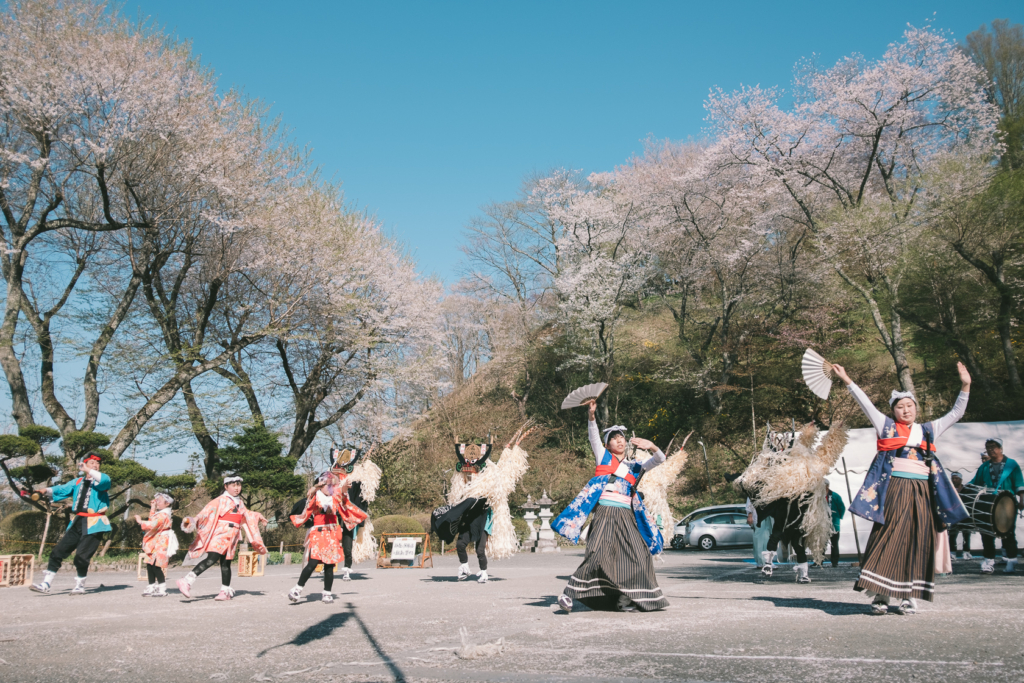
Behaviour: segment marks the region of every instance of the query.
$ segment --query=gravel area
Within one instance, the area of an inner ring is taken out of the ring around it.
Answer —
[[[557,612],[554,601],[583,554],[574,549],[550,554],[524,554],[490,565],[490,583],[457,582],[455,557],[436,558],[434,569],[377,569],[361,564],[352,582],[335,581],[336,602],[328,606],[320,601],[321,580],[311,578],[302,602],[291,605],[285,595],[297,578],[299,566],[271,565],[263,577],[235,578],[236,598],[228,603],[213,602],[220,576],[214,568],[198,579],[188,600],[175,590],[166,598],[141,598],[143,585],[132,573],[106,572],[91,576],[89,593],[72,597],[73,572],[67,565],[57,578],[53,593],[41,596],[23,588],[0,588],[0,681],[19,681],[425,681],[793,681],[1024,680],[1024,574],[981,576],[977,562],[955,562],[953,576],[940,578],[937,603],[924,603],[916,616],[869,616],[866,597],[852,590],[856,568],[811,568],[811,585],[798,585],[789,567],[779,567],[774,578],[765,581],[747,559],[750,551],[668,551],[655,568],[672,608],[656,613]],[[187,570],[171,569],[169,586]]]

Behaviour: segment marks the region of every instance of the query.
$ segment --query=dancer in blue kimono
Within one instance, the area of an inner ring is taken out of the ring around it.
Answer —
[[[54,502],[71,499],[71,522],[51,553],[42,581],[31,586],[31,590],[41,593],[49,593],[52,582],[64,559],[73,552],[76,571],[76,583],[70,594],[83,594],[91,558],[99,547],[103,534],[112,530],[106,514],[109,504],[108,491],[111,485],[110,477],[100,472],[101,456],[90,451],[80,462],[78,478],[61,485],[44,489]]]
[[[642,463],[624,460],[627,447],[626,428],[618,425],[605,430],[603,442],[596,423],[596,402],[592,401],[589,407],[588,434],[597,465],[595,475],[580,494],[551,524],[552,529],[577,544],[587,517],[593,512],[584,561],[573,574],[558,602],[563,610],[571,613],[574,599],[595,610],[650,611],[667,608],[668,602],[657,583],[651,556],[662,552],[663,542],[660,532],[651,526],[641,497],[636,494],[636,485],[642,474],[665,461],[665,455],[649,440],[634,437],[627,443],[655,454]]]
[[[957,363],[962,387],[951,411],[939,419],[922,424],[916,423],[919,405],[911,392],[893,391],[889,401],[891,416],[881,413],[841,366],[833,364],[833,373],[842,380],[876,430],[877,452],[861,488],[849,507],[851,513],[874,522],[855,589],[872,596],[872,614],[887,614],[890,599],[900,600],[897,612],[904,615],[916,612],[916,599],[933,601],[936,559],[948,565],[949,548],[946,528],[967,518],[968,514],[937,456],[935,442],[940,435],[963,417],[968,401],[971,378],[964,365]]]

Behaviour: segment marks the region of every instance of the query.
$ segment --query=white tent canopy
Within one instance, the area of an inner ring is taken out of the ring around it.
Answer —
[[[971,481],[981,463],[980,455],[983,450],[986,439],[993,437],[1001,438],[1004,443],[1004,453],[1008,457],[1024,463],[1024,451],[1017,453],[1016,444],[1024,443],[1024,420],[1009,422],[959,423],[953,426],[937,439],[936,448],[938,457],[948,474],[960,471],[966,484]],[[855,554],[857,550],[854,536],[853,525],[855,519],[862,553],[872,526],[870,521],[852,515],[849,511],[850,495],[856,496],[876,453],[876,435],[872,428],[849,430],[848,442],[836,466],[827,477],[833,491],[840,494],[848,509],[841,523],[840,550],[842,554]],[[1018,540],[1024,539],[1024,520],[1018,518]],[[974,534],[971,539],[973,549],[981,549],[981,541],[978,534]]]

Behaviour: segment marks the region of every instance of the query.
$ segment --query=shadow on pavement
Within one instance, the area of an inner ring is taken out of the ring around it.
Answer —
[[[179,593],[182,602],[187,604],[191,603],[211,600],[215,599],[218,593],[214,593],[206,595],[190,598],[185,598]],[[250,591],[236,590],[232,599],[236,599],[241,596],[262,596],[266,594],[264,591]]]
[[[352,603],[346,603],[361,630],[373,649],[390,671],[397,683],[402,682],[406,680],[405,675],[395,662],[387,655],[379,643],[374,637],[358,614],[355,607]]]
[[[432,576],[432,577],[421,579],[421,582],[438,583],[438,582],[455,583],[467,583],[465,584],[477,583],[477,580],[473,576],[460,582],[455,576]],[[504,581],[505,579],[490,576],[487,583]]]
[[[98,587],[91,589],[87,589],[86,595],[90,594],[107,592],[112,591],[120,591],[132,588],[132,585],[128,584],[117,584],[108,586],[101,583]]]
[[[334,630],[343,626],[350,619],[352,615],[347,613],[336,613],[329,616],[323,620],[305,629],[297,635],[290,641],[266,649],[260,652],[256,657],[261,657],[271,650],[288,645],[302,646],[312,642],[317,641],[332,634]]]
[[[869,611],[865,603],[851,603],[824,601],[816,598],[789,598],[762,596],[756,596],[751,599],[758,601],[770,601],[777,607],[819,610],[832,616],[863,615]]]

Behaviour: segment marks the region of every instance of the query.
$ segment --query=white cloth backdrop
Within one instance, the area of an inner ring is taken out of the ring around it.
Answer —
[[[1005,456],[1016,460],[1024,468],[1024,449],[1017,444],[1024,444],[1024,420],[1010,422],[960,423],[953,426],[938,439],[936,446],[938,457],[949,474],[955,471],[963,475],[964,483],[969,483],[981,463],[980,457],[986,439],[995,436],[1003,439]],[[855,519],[860,540],[861,552],[865,547],[872,525],[869,521],[852,515],[849,510],[850,502],[843,465],[844,457],[848,471],[850,493],[856,496],[876,453],[876,435],[872,428],[850,430],[848,443],[835,467],[828,476],[832,490],[841,495],[847,508],[840,529],[840,552],[845,555],[856,555],[856,546],[853,528]],[[1024,520],[1018,517],[1017,528],[1018,543],[1024,539]],[[971,537],[972,548],[981,551],[981,541],[978,533]]]

